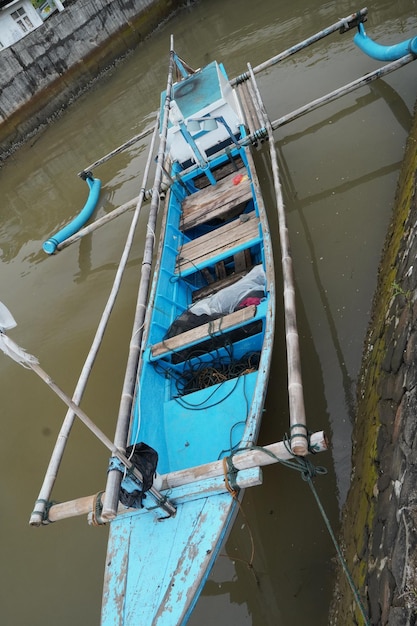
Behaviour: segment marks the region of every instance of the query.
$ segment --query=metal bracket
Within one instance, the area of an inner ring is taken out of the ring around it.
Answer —
[[[358,26],[361,23],[363,23],[367,21],[367,15],[363,14],[359,11],[354,18],[344,21],[344,22],[340,28],[339,31],[340,34],[343,34]]]

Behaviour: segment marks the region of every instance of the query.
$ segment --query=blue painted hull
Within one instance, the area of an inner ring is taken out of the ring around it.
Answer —
[[[234,511],[230,504],[230,496],[225,493],[179,504],[176,517],[157,522],[158,513],[136,513],[120,516],[112,524],[107,556],[107,564],[105,576],[105,592],[102,619],[102,626],[135,626],[157,624],[161,626],[186,625],[204,581],[200,574],[202,568],[207,572],[211,569],[222,543]],[[127,574],[114,578],[113,571]],[[195,589],[193,583],[200,580],[200,588]],[[217,519],[217,524],[207,523],[211,519]]]
[[[187,470],[227,457],[240,448],[248,448],[256,442],[261,422],[269,374],[275,322],[275,289],[273,258],[267,217],[251,155],[248,149],[232,143],[227,153],[222,149],[209,158],[209,168],[176,163],[177,177],[168,194],[157,261],[148,308],[130,434],[130,445],[143,441],[158,452],[158,472],[164,475]],[[163,518],[160,510],[152,510],[153,502],[147,497],[144,510],[123,512],[111,523],[103,599],[102,626],[172,626],[186,623],[227,533],[237,506],[237,498],[229,490],[224,477],[214,483],[202,476],[202,480],[166,494],[177,508],[176,516]],[[213,306],[214,299],[222,310],[207,321],[200,311]],[[173,328],[185,319],[188,324],[190,313],[193,325],[174,333]],[[175,136],[172,140],[172,151],[176,151]],[[217,177],[216,185],[210,182],[211,176]],[[210,75],[217,77],[218,73],[211,68]],[[228,122],[233,123],[233,111]]]

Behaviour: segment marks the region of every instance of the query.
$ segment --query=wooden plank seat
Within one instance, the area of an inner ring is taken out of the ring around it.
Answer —
[[[238,218],[219,227],[214,231],[208,233],[186,243],[182,247],[177,258],[176,273],[185,276],[210,265],[214,265],[220,261],[234,255],[256,243],[261,241],[259,218],[253,212],[249,214],[243,214]]]
[[[228,287],[235,283],[248,273],[249,267],[243,271],[239,271],[229,275],[222,279],[214,281],[200,288],[195,290],[192,294],[192,303],[197,302],[197,301],[219,292],[222,288]]]
[[[185,231],[197,225],[202,224],[217,218],[228,219],[238,212],[243,212],[239,208],[250,200],[252,196],[250,185],[250,181],[245,174],[241,181],[237,184],[232,183],[237,175],[246,173],[244,169],[233,172],[218,182],[215,186],[211,185],[185,198],[182,205],[183,213],[181,221],[181,230]]]
[[[240,156],[231,158],[224,163],[221,163],[218,167],[214,167],[211,171],[214,177],[218,182],[233,172],[235,176],[240,169],[244,168],[244,164]],[[193,180],[195,187],[201,189],[211,185],[205,173]]]
[[[251,305],[212,321],[196,327],[173,337],[168,338],[156,344],[151,347],[151,353],[153,358],[157,358],[167,353],[181,349],[220,333],[231,328],[242,325],[255,317],[257,308],[256,305]]]

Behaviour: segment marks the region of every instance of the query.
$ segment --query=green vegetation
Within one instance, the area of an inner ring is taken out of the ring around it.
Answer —
[[[411,305],[413,295],[401,287],[403,276],[398,274],[398,265],[410,229],[416,228],[409,220],[410,211],[413,206],[414,193],[417,175],[417,115],[415,115],[404,158],[400,175],[392,222],[386,240],[379,270],[378,285],[373,305],[372,317],[364,351],[361,374],[358,385],[358,404],[354,435],[353,469],[352,482],[343,518],[343,542],[345,549],[345,558],[361,597],[365,599],[368,572],[373,566],[369,552],[370,539],[373,533],[376,505],[378,501],[378,460],[377,440],[381,424],[379,411],[381,396],[380,390],[387,374],[382,366],[390,341],[391,318],[400,316],[402,307]],[[335,601],[337,617],[333,623],[339,626],[349,626],[362,623],[362,619],[352,606],[352,594],[343,575],[339,572]],[[413,596],[410,592],[408,600]]]

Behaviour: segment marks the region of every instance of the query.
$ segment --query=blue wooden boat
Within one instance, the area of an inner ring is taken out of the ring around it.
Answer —
[[[160,140],[150,214],[156,218],[165,171],[167,193],[162,220],[160,240],[150,296],[139,287],[137,312],[146,309],[146,315],[136,315],[115,437],[112,442],[79,407],[85,375],[81,377],[71,400],[40,366],[38,361],[5,334],[17,324],[5,305],[0,302],[0,350],[41,377],[69,408],[29,523],[39,527],[59,519],[87,513],[91,524],[111,523],[106,561],[101,626],[177,626],[186,624],[232,522],[245,487],[261,483],[260,466],[327,449],[325,433],[307,433],[299,356],[291,257],[272,131],[292,120],[403,66],[416,58],[416,37],[395,46],[382,47],[368,38],[362,25],[368,10],[362,9],[285,51],[230,82],[223,66],[215,61],[194,72],[171,49],[167,88],[161,95]],[[355,44],[372,56],[391,63],[270,123],[253,75],[337,30],[342,33],[358,26]],[[68,502],[52,503],[50,496],[74,416],[78,416],[112,453],[105,492]],[[255,450],[266,395],[273,345],[276,301],[281,302],[286,334],[290,438]],[[283,294],[276,299],[273,256],[267,214],[249,145],[265,138],[269,140],[281,250]],[[156,221],[149,220],[141,274],[150,276]],[[81,219],[68,232],[78,229],[98,198],[100,181],[85,172],[91,193]],[[106,312],[97,331],[98,344],[108,319]],[[86,360],[87,368],[93,359],[94,347]],[[54,241],[52,253],[65,242]],[[179,76],[175,84],[172,79],[175,65]],[[123,145],[99,161],[119,152]],[[112,291],[106,310],[115,297]]]
[[[362,9],[252,69],[230,81],[223,66],[215,61],[194,72],[171,48],[167,87],[161,95],[160,142],[141,275],[150,279],[154,256],[156,261],[149,298],[147,280],[141,281],[127,369],[114,441],[110,441],[77,405],[82,393],[77,387],[72,402],[50,379],[35,359],[13,344],[4,332],[15,322],[0,306],[0,348],[43,378],[69,408],[30,522],[37,526],[87,512],[92,523],[111,523],[105,569],[101,626],[177,626],[186,624],[231,525],[244,489],[261,483],[260,466],[327,448],[324,432],[309,434],[306,427],[291,258],[272,130],[414,60],[409,41],[400,50],[405,56],[271,123],[264,108],[254,74],[330,34],[358,27],[360,47],[373,54],[376,46],[367,39],[362,23],[368,10]],[[74,416],[78,416],[112,452],[105,492],[59,505],[50,502],[50,493]],[[259,431],[267,388],[273,347],[276,301],[281,303],[285,322],[290,440],[268,445],[261,451],[253,450]],[[273,177],[281,254],[283,294],[276,294],[273,255],[267,216],[250,146],[268,138]],[[158,253],[152,254],[162,187],[166,189]],[[99,162],[120,151],[119,147]],[[179,77],[173,82],[174,66]]]
[[[270,367],[275,323],[275,283],[271,242],[266,212],[250,150],[243,144],[246,130],[239,104],[223,67],[215,61],[192,74],[173,52],[173,56],[182,78],[172,86],[166,150],[171,164],[171,185],[167,196],[157,263],[148,307],[129,437],[130,447],[143,442],[158,454],[157,468],[158,474],[192,473],[195,468],[225,459],[224,476],[212,478],[202,474],[201,479],[165,492],[175,507],[175,515],[166,515],[151,496],[144,498],[139,509],[129,508],[112,521],[106,563],[102,616],[102,626],[174,625],[186,623],[226,535],[235,512],[242,486],[259,483],[258,470],[235,472],[225,462],[236,450],[250,448],[256,441],[262,417]],[[130,505],[134,500],[138,486],[123,483]],[[163,105],[167,97],[166,91],[161,96]]]

